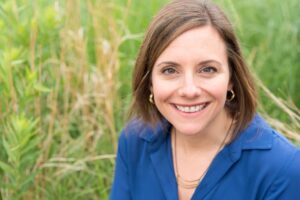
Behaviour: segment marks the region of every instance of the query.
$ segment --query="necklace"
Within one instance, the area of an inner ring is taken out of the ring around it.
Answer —
[[[221,150],[223,148],[230,129],[230,127],[219,147],[212,160],[209,165],[199,178],[193,180],[189,180],[185,179],[181,176],[180,175],[178,171],[177,155],[177,151],[176,144],[177,143],[176,136],[176,129],[174,129],[174,157],[175,163],[174,161],[175,167],[176,179],[178,186],[179,186],[186,189],[193,189],[197,187],[204,177],[209,169],[212,162],[216,156]]]

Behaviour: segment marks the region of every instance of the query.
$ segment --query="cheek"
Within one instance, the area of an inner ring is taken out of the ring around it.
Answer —
[[[202,88],[205,92],[209,93],[209,94],[217,99],[224,101],[226,100],[227,92],[227,91],[229,87],[229,81],[224,81],[228,79],[216,79],[213,81],[209,81],[205,83],[203,83]]]
[[[156,74],[153,74],[152,77],[152,90],[155,102],[155,103],[157,106],[161,103],[168,100],[174,93],[176,91],[176,87],[177,87],[176,81],[172,80],[163,79],[162,77]]]
[[[171,87],[175,84],[170,84],[170,83],[166,81],[156,80],[157,81],[153,82],[152,89],[153,94],[156,101],[161,101],[167,99],[175,90],[176,89]]]

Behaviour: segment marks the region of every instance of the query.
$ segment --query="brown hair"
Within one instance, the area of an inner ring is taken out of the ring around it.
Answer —
[[[247,126],[254,116],[256,111],[256,91],[253,80],[242,55],[241,50],[232,26],[230,22],[222,10],[218,6],[207,0],[175,0],[165,6],[157,15],[153,20],[149,27],[142,44],[137,58],[133,75],[132,90],[133,88],[133,100],[130,111],[130,117],[139,118],[145,122],[154,125],[162,120],[163,117],[154,105],[149,102],[150,89],[151,85],[151,74],[153,66],[159,56],[175,38],[187,31],[201,26],[210,25],[216,29],[225,43],[233,88],[236,96],[233,101],[226,102],[225,107],[228,112],[234,120],[232,140],[234,139],[241,130]]]

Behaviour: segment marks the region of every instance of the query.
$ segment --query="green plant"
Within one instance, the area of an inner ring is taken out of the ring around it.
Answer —
[[[31,1],[21,0],[2,0],[0,6],[0,148],[0,199],[56,199],[108,199],[113,172],[118,133],[126,122],[126,112],[131,99],[130,78],[137,52],[146,28],[155,12],[169,0],[154,0],[145,2],[137,0],[114,0],[110,1],[98,0]],[[235,24],[249,65],[257,75],[259,82],[261,101],[260,112],[278,129],[299,145],[299,94],[297,90],[299,84],[299,27],[300,22],[298,18],[299,2],[292,0],[282,6],[279,0],[247,1],[217,0],[227,10]]]
[[[33,185],[35,176],[38,171],[37,167],[35,166],[39,151],[38,145],[40,142],[41,137],[38,134],[38,130],[37,125],[39,121],[31,119],[23,114],[17,115],[12,115],[3,126],[4,134],[2,137],[2,141],[3,149],[5,153],[5,159],[0,160],[0,164],[1,174],[4,174],[3,180],[0,184],[1,188],[3,188],[3,194],[8,197],[12,199],[19,199],[23,196],[26,196],[29,188]]]

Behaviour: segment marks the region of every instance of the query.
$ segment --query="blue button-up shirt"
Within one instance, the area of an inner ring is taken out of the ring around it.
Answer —
[[[212,162],[210,168],[192,196],[192,200],[285,200],[300,200],[300,152],[297,148],[281,135],[268,126],[262,118],[257,115],[246,129],[242,131],[236,139],[231,143],[225,146],[217,155]],[[115,175],[110,197],[111,200],[178,200],[178,193],[176,179],[173,166],[170,136],[170,126],[165,122],[154,129],[134,120],[122,131],[119,142],[116,164]]]

